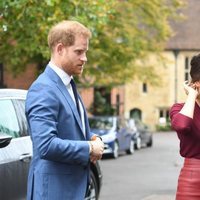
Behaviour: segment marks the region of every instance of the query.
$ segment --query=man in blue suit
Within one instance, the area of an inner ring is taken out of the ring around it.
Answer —
[[[51,53],[51,59],[45,70],[31,86],[28,92],[26,103],[26,114],[29,126],[30,133],[33,145],[33,156],[29,172],[27,200],[82,200],[84,199],[89,178],[89,165],[90,161],[95,162],[101,158],[103,151],[103,143],[100,138],[93,135],[90,131],[86,111],[80,96],[76,93],[76,89],[73,80],[73,75],[81,75],[85,64],[87,60],[86,53],[88,50],[89,40],[91,36],[91,32],[83,25],[75,21],[63,21],[53,26],[48,35],[48,43]]]

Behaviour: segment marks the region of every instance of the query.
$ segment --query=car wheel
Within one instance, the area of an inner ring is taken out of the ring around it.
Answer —
[[[112,157],[116,159],[117,157],[118,159],[119,153],[119,145],[117,141],[114,142],[113,154],[112,152]]]
[[[139,150],[140,148],[141,150],[141,138],[139,137],[137,137],[135,145],[135,149]]]
[[[90,174],[91,178],[91,183],[89,187],[87,193],[87,197],[86,195],[85,200],[98,200],[98,186],[97,181],[93,172],[91,170]]]
[[[152,136],[147,144],[147,147],[151,147],[153,145],[153,141]]]
[[[132,140],[131,140],[129,145],[129,149],[127,150],[126,151],[127,154],[133,154],[135,149],[134,145],[134,141]]]

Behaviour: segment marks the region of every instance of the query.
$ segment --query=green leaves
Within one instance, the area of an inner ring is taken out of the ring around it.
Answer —
[[[82,78],[79,82],[84,86],[94,85],[100,86],[120,84],[130,80],[135,77],[140,76],[140,71],[136,69],[136,61],[143,59],[150,52],[158,52],[162,50],[165,42],[171,33],[168,21],[177,16],[175,11],[182,5],[181,0],[153,0],[149,1],[143,0],[130,0],[124,1],[108,0],[45,0],[41,1],[37,0],[5,0],[0,2],[0,56],[1,60],[6,66],[16,73],[23,71],[27,63],[33,62],[42,65],[48,61],[50,56],[47,44],[47,34],[52,25],[62,20],[70,19],[77,20],[84,24],[91,29],[93,36],[90,43],[90,50],[88,54],[88,62]],[[149,69],[153,75],[152,68],[147,67],[143,73],[148,73]]]

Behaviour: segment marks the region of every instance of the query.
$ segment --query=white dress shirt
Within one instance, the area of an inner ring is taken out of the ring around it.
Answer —
[[[73,100],[75,105],[76,105],[76,103],[72,87],[71,86],[70,82],[73,77],[71,76],[70,76],[60,68],[55,65],[50,61],[48,65],[49,66],[55,71],[55,73],[59,76],[66,87],[70,95]],[[82,127],[85,135],[85,125],[84,112],[82,104],[81,103],[79,99],[78,101],[80,109],[81,117]]]

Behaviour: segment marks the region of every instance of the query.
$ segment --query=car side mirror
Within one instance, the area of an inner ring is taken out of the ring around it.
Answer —
[[[12,138],[12,136],[6,136],[8,135],[4,136],[0,136],[0,148],[3,148],[9,145]]]

